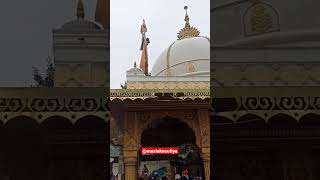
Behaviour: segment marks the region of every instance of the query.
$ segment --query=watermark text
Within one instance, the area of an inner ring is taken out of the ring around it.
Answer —
[[[175,147],[144,147],[142,148],[141,149],[141,154],[146,155],[163,154],[178,154],[179,152],[179,148]]]

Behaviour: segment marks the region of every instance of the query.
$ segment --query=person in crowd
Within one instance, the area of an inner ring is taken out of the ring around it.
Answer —
[[[161,180],[167,180],[169,179],[165,176],[161,178],[163,179]]]
[[[185,169],[182,173],[182,180],[189,180],[189,173],[187,169]]]

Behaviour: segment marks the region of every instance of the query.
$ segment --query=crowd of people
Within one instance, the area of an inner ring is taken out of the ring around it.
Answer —
[[[144,166],[139,178],[139,180],[166,180],[170,179],[166,176],[166,174],[161,173],[153,172],[149,174],[149,171],[145,163]],[[188,168],[184,168],[182,172],[178,172],[176,173],[174,178],[177,180],[202,180],[202,178],[198,175],[194,176],[189,174],[189,172]]]

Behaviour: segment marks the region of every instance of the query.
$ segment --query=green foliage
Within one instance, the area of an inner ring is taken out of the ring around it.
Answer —
[[[53,61],[49,56],[46,60],[47,62],[46,69],[46,73],[44,75],[40,73],[39,69],[35,67],[32,67],[33,71],[33,79],[36,83],[36,87],[53,87],[54,85],[54,68]]]

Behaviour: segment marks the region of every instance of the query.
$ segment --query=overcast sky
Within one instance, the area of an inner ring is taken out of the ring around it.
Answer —
[[[177,39],[177,33],[184,27],[185,5],[189,6],[188,12],[190,19],[190,24],[198,29],[201,33],[200,35],[210,37],[210,0],[111,0],[111,36],[110,43],[111,47],[110,78],[111,88],[119,88],[121,83],[125,82],[125,72],[133,66],[135,60],[139,66],[141,52],[140,51],[141,40],[140,27],[144,18],[148,29],[147,36],[150,40],[150,43],[148,47],[149,59],[149,69],[151,72],[152,66],[156,59],[161,53],[165,49],[173,42]]]
[[[209,13],[209,0],[111,0],[111,64],[110,68],[111,76],[111,88],[119,88],[121,83],[125,82],[125,71],[133,66],[135,60],[139,66],[141,41],[140,26],[144,18],[148,28],[147,36],[150,38],[149,51],[149,69],[151,70],[155,60],[163,50],[176,40],[176,34],[184,25],[184,18],[185,12],[183,8],[187,4],[189,7],[190,25],[197,27],[203,36],[209,36],[210,28]],[[78,0],[34,0],[30,1],[14,0],[2,0],[0,3],[0,21],[2,24],[0,30],[0,86],[18,86],[22,87],[29,86],[33,83],[32,76],[32,65],[41,68],[45,68],[45,60],[48,55],[52,54],[52,29],[57,28],[76,17],[76,7]],[[86,15],[87,19],[93,20],[96,3],[96,0],[84,0]]]
[[[50,53],[51,55],[52,43],[52,29],[60,27],[61,25],[70,20],[75,19],[76,15],[76,7],[78,0],[34,0],[28,1],[24,0],[0,0],[0,20],[1,24],[0,33],[0,86],[29,86],[33,83],[32,76],[32,66],[45,66],[45,60]],[[83,0],[85,6],[86,14],[89,19],[93,20],[96,3],[96,0]]]

